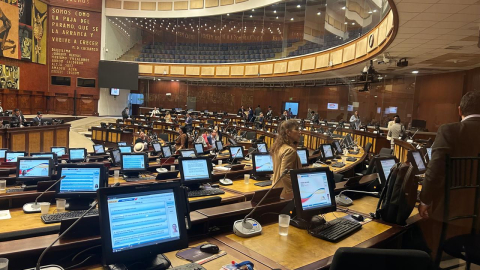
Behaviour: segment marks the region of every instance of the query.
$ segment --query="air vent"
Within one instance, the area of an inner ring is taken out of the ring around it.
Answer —
[[[463,46],[449,46],[444,49],[453,50],[459,50],[463,48]]]

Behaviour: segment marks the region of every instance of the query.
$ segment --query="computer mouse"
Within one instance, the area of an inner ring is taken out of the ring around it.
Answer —
[[[361,215],[356,214],[352,214],[351,217],[355,220],[359,222],[360,222],[364,221],[364,217]]]
[[[155,170],[159,173],[162,173],[167,172],[169,171],[165,168],[158,168]]]
[[[335,200],[337,204],[337,205],[344,206],[349,206],[353,204],[352,198],[351,200],[348,196],[347,196],[343,194],[339,195],[337,195],[335,196]]]
[[[219,180],[220,184],[225,185],[233,185],[233,181],[227,178],[223,179],[221,179]]]
[[[207,253],[213,254],[217,254],[220,251],[218,246],[213,244],[204,244],[200,246],[200,251]]]

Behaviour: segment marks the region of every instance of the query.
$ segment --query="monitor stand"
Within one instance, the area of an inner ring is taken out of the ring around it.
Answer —
[[[116,264],[108,265],[108,269],[113,270],[161,270],[168,269],[171,265],[170,261],[166,259],[166,258],[163,254],[159,254],[154,257],[146,258],[136,262],[129,262],[130,267],[128,268],[123,264]]]
[[[91,198],[85,199],[87,198],[74,198],[76,199],[71,198],[66,200],[66,204],[65,209],[68,210],[72,211],[73,210],[86,210],[90,208],[95,199]]]
[[[123,172],[124,178],[128,179],[129,178],[139,178],[140,175],[139,172]]]
[[[263,175],[254,175],[252,174],[250,178],[257,181],[266,181],[271,180],[270,177],[271,176]]]

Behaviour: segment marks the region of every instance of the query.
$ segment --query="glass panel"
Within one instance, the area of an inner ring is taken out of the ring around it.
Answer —
[[[307,0],[307,6],[305,16],[305,31],[304,38],[306,43],[297,50],[295,54],[291,52],[292,56],[298,55],[300,54],[311,53],[323,50],[325,41],[325,28],[326,6],[326,0]]]
[[[220,55],[223,56],[222,63],[229,63],[234,62],[240,54],[239,48],[241,48],[243,41],[243,12],[222,15],[222,27],[221,34],[222,46],[222,50]],[[237,48],[237,50],[234,49]]]

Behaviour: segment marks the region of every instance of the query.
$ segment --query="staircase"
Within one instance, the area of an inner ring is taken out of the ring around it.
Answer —
[[[282,56],[285,52],[285,57],[288,57],[289,53],[296,50],[301,46],[306,44],[307,41],[303,40],[298,42],[292,43],[292,47],[287,47],[284,51],[275,54],[275,59],[282,58]]]
[[[135,61],[135,58],[139,57],[142,51],[143,45],[141,42],[137,42],[132,48],[126,52],[120,57],[116,60],[129,61]]]

